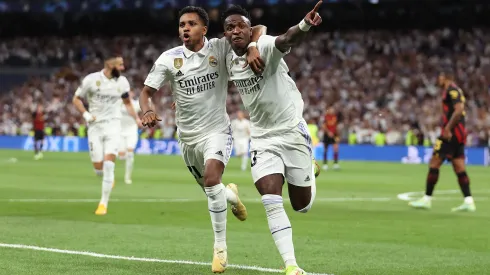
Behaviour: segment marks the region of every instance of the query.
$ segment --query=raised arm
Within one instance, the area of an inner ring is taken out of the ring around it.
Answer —
[[[312,11],[309,12],[305,17],[299,24],[292,27],[284,34],[280,35],[276,38],[275,43],[276,47],[282,52],[286,52],[293,46],[298,44],[305,38],[307,33],[312,26],[317,26],[321,24],[322,20],[321,16],[317,13],[323,1],[319,1],[315,6]]]

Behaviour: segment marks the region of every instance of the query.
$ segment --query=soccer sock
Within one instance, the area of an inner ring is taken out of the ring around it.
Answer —
[[[238,202],[237,196],[236,195],[231,189],[225,188],[223,183],[221,183],[225,189],[225,193],[227,202],[233,205],[236,205]]]
[[[286,213],[284,209],[282,197],[278,195],[262,195],[262,202],[265,208],[269,227],[277,248],[282,257],[284,262],[286,266],[295,265],[297,266],[294,250],[294,247],[292,237],[292,229],[291,224]]]
[[[426,186],[426,190],[425,195],[428,196],[432,196],[435,186],[438,180],[439,174],[439,169],[435,168],[430,168],[427,177]]]
[[[328,152],[328,147],[325,146],[325,148],[323,156],[324,164],[328,164],[328,156],[327,158]]]
[[[226,189],[223,184],[219,184],[211,187],[205,187],[205,192],[208,198],[208,206],[215,237],[215,241],[214,248],[226,248],[226,234],[227,212]]]
[[[43,142],[45,141],[41,140],[39,142],[39,149],[38,150],[42,152],[43,146]]]
[[[39,150],[38,148],[39,144],[38,140],[37,142],[36,140],[34,143],[34,148],[35,154],[38,154]]]
[[[103,174],[103,170],[94,169],[94,171],[96,175],[96,176],[101,177],[102,177],[104,173]]]
[[[248,155],[246,152],[242,157],[242,161],[241,168],[242,170],[246,170],[246,167],[248,163]]]
[[[102,192],[102,197],[100,203],[101,204],[105,205],[107,207],[109,200],[110,194],[112,190],[112,186],[114,181],[114,173],[115,163],[111,161],[104,161],[103,164],[103,171]]]
[[[126,157],[126,164],[125,177],[128,179],[130,179],[132,174],[134,161],[134,152],[127,152]]]
[[[339,153],[338,152],[334,152],[334,163],[338,163],[338,159]]]
[[[465,198],[467,197],[471,197],[470,186],[470,181],[466,171],[462,171],[464,172],[457,173],[458,182],[461,190]]]

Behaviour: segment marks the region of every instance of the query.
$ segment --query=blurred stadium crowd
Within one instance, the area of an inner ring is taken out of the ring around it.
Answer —
[[[487,146],[490,132],[490,73],[490,31],[483,29],[452,31],[447,28],[428,32],[415,30],[399,32],[384,31],[315,33],[299,47],[294,48],[286,58],[291,73],[303,95],[305,103],[304,118],[321,126],[325,109],[333,107],[339,114],[341,139],[345,142],[350,133],[356,133],[358,143],[373,143],[377,132],[385,132],[387,144],[406,144],[405,135],[409,130],[419,138],[414,143],[430,142],[435,140],[440,131],[438,126],[441,120],[441,91],[435,86],[438,69],[452,65],[457,75],[456,83],[464,90],[467,101],[467,127],[469,131],[468,146]],[[101,70],[103,66],[100,58],[106,50],[121,52],[124,56],[127,76],[136,94],[141,90],[144,80],[154,61],[164,51],[181,43],[176,39],[151,35],[104,38],[77,37],[64,39],[55,37],[35,38],[15,38],[0,41],[0,66],[25,66],[50,67],[57,66],[62,68],[48,79],[36,78],[0,94],[0,134],[15,135],[27,135],[31,128],[31,113],[37,104],[42,104],[48,113],[48,123],[56,135],[77,135],[77,128],[84,121],[71,105],[71,98],[82,77],[91,72]],[[174,129],[173,112],[170,107],[172,100],[170,90],[166,86],[158,95],[155,103],[163,118],[161,129],[164,138],[172,137]],[[230,85],[227,109],[231,117],[242,107],[239,94]]]

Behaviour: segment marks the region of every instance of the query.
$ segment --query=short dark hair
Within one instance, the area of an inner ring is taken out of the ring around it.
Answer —
[[[103,54],[104,61],[106,61],[117,58],[122,57],[122,54],[118,52],[110,52]]]
[[[245,9],[238,5],[233,5],[229,7],[222,13],[222,19],[221,17],[222,23],[223,25],[226,19],[226,18],[232,15],[240,15],[246,17],[251,23],[251,20],[249,12]]]
[[[202,21],[205,26],[208,27],[209,25],[209,18],[208,14],[203,8],[194,6],[187,6],[185,7],[179,11],[179,18],[183,15],[189,13],[196,13]]]

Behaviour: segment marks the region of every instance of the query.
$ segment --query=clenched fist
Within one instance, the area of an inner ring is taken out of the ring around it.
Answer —
[[[145,112],[141,120],[143,126],[150,127],[150,128],[155,126],[158,122],[162,120],[154,111],[150,110],[146,112]]]

